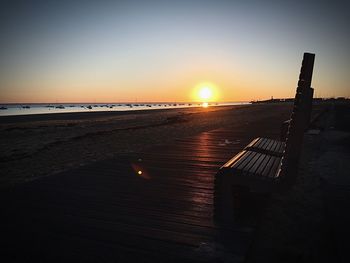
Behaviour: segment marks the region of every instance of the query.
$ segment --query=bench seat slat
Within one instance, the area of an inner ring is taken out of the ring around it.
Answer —
[[[248,161],[247,165],[243,168],[241,169],[245,172],[248,172],[248,174],[250,170],[258,160],[261,156],[261,154],[257,154],[257,153]]]
[[[257,169],[256,172],[256,174],[262,174],[262,173],[264,170],[267,164],[271,157],[270,155],[265,155],[264,153],[265,159],[264,157],[264,162],[262,163],[261,164]]]
[[[271,166],[272,166],[274,162],[276,157],[272,156],[268,156],[270,157],[262,173],[263,178],[264,177],[267,177],[270,172],[271,168]]]
[[[259,157],[259,158],[251,168],[249,171],[249,173],[253,174],[257,174],[259,167],[263,166],[264,164],[264,159],[268,156],[264,154],[261,154]]]
[[[267,139],[268,141],[264,148],[264,150],[269,151],[270,150],[273,143],[273,140],[269,139]]]
[[[264,141],[263,138],[259,137],[258,140],[254,146],[255,147],[261,147],[261,145]]]
[[[278,158],[276,159],[275,160],[272,166],[269,174],[268,177],[272,179],[276,179],[278,174],[277,172],[277,168],[278,168],[281,162]]]
[[[273,143],[270,149],[273,153],[274,152],[277,150],[278,142],[277,140],[273,140],[272,139]]]
[[[268,145],[269,141],[267,138],[262,138],[262,142],[263,141],[261,145],[258,147],[265,150],[267,145]]]
[[[259,137],[257,138],[256,138],[249,143],[246,148],[251,147],[252,147],[256,146],[259,142],[261,138]]]
[[[284,154],[283,153],[285,146],[285,142],[277,140],[274,140],[266,138],[259,138],[261,137],[254,139],[251,143],[247,145],[244,149],[248,151],[253,151],[263,153],[280,157]]]
[[[255,178],[259,180],[263,179],[263,180],[268,178],[271,179],[277,178],[274,173],[278,174],[277,173],[277,169],[281,161],[280,157],[265,154],[251,151],[244,150],[236,155],[235,157],[230,160],[234,161],[227,166],[226,164],[220,169],[221,173],[228,175],[232,175],[232,179],[236,176],[243,177],[251,177]]]
[[[247,151],[244,150],[240,152],[227,162],[221,167],[221,169],[230,168],[234,163],[238,161],[242,161],[244,159],[240,158],[245,154],[247,154]]]
[[[254,152],[248,151],[248,153],[242,162],[238,165],[233,165],[233,168],[235,168],[239,170],[243,170],[251,161],[254,156],[257,155],[257,152]]]

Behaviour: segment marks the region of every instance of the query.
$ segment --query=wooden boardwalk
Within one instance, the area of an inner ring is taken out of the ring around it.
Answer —
[[[262,129],[242,129],[238,130],[226,129],[218,129],[177,141],[172,145],[155,147],[144,152],[130,154],[99,162],[66,172],[20,185],[1,193],[3,216],[6,221],[1,225],[4,242],[2,256],[10,257],[10,261],[22,261],[116,262],[243,262],[252,238],[253,227],[234,223],[229,226],[218,225],[212,220],[213,206],[213,185],[214,175],[221,165],[245,146],[257,134],[262,135]],[[265,135],[278,134],[279,125],[263,123]],[[247,126],[257,127],[255,123]]]

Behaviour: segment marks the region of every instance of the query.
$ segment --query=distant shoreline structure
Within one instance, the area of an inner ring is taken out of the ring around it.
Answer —
[[[290,103],[294,101],[294,98],[286,98],[278,99],[270,98],[272,99],[264,100],[256,100],[250,101],[251,104],[268,103]],[[338,97],[334,98],[313,98],[313,102],[350,102],[350,98],[344,97]]]

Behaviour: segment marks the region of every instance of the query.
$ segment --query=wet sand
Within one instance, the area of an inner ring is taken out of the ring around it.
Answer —
[[[5,186],[53,174],[76,167],[82,166],[88,163],[113,157],[121,153],[127,153],[142,150],[155,145],[170,144],[176,139],[182,138],[221,127],[230,126],[236,129],[244,129],[245,124],[260,120],[287,119],[291,111],[291,105],[287,104],[279,105],[261,105],[227,106],[206,108],[200,108],[123,112],[115,112],[78,113],[4,117],[0,118],[0,144],[2,151],[0,155],[0,185]]]

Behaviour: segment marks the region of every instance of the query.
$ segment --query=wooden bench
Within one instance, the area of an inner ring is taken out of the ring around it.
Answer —
[[[304,55],[291,117],[288,123],[288,129],[285,142],[266,138],[256,138],[250,143],[240,152],[221,167],[215,177],[214,210],[214,217],[219,218],[227,217],[231,219],[234,205],[234,199],[242,189],[246,192],[269,193],[287,185],[291,185],[295,178],[302,145],[303,135],[306,128],[310,120],[313,90],[310,86],[311,83],[314,59],[314,54],[304,53]]]
[[[304,119],[304,124],[303,129],[306,130],[309,125],[310,121],[312,108],[313,90],[310,86],[311,84],[314,61],[314,54],[305,53],[303,59],[302,66],[300,74],[293,107],[293,111],[292,115],[298,107],[303,114],[299,117]],[[276,140],[267,138],[259,138],[261,137],[255,139],[245,147],[245,150],[249,150],[278,156],[282,156],[285,146],[285,142],[289,127],[290,123],[289,119],[282,124],[281,131],[281,136],[280,140]]]

